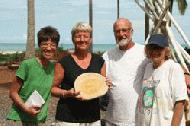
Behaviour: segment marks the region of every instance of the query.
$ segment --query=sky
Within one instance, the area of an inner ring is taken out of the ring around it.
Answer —
[[[66,44],[72,44],[71,37],[71,32],[70,34],[72,28],[76,23],[80,21],[84,22],[88,22],[89,18],[88,17],[89,13],[88,2],[90,0],[35,0],[35,36],[40,29],[41,28],[49,25],[57,28],[61,35],[60,42]],[[26,43],[27,31],[27,0],[0,0],[0,43]],[[116,4],[117,0],[93,0],[93,44],[115,44],[115,38],[114,38],[112,26],[117,17]],[[137,5],[133,0],[120,0],[120,17],[125,17],[132,21],[134,29],[133,39],[135,42],[142,43],[144,42],[144,13]],[[190,40],[190,25],[189,21],[190,17],[190,0],[187,0],[189,6],[185,14],[186,15],[181,16],[177,8],[177,3],[174,3],[173,16],[177,20],[179,24],[186,34]]]

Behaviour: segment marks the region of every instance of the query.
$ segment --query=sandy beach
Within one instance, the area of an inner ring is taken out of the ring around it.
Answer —
[[[4,54],[2,55],[8,54],[12,54],[19,53],[23,53],[23,51],[12,51],[6,50],[8,51],[0,51],[0,54]]]

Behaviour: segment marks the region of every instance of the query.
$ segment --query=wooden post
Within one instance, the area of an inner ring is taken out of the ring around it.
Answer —
[[[28,29],[27,38],[26,50],[25,55],[25,59],[35,56],[35,8],[34,10],[35,6],[35,0],[28,0],[28,24],[27,23],[28,27],[27,25]]]

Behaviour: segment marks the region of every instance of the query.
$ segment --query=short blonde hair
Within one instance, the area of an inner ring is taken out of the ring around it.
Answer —
[[[72,28],[71,32],[72,38],[73,41],[74,36],[76,33],[81,31],[85,32],[89,32],[91,36],[92,32],[92,28],[88,23],[84,22],[79,22]]]
[[[162,50],[162,49],[165,50],[165,60],[167,60],[171,58],[171,52],[169,47],[160,47],[156,45],[152,44],[149,44],[145,45],[145,54],[147,58],[151,58],[150,57],[151,52],[155,50],[155,48]]]

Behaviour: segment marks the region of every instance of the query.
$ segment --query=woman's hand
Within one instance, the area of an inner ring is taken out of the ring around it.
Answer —
[[[77,95],[75,98],[78,100],[83,101],[88,100],[80,95]]]
[[[40,111],[40,107],[36,106],[30,106],[32,107],[26,106],[25,107],[24,111],[31,116],[37,116],[37,115]]]
[[[79,91],[77,92],[73,89],[75,88],[71,88],[71,89],[67,91],[63,97],[71,97],[76,98],[76,99],[81,101],[86,100],[85,98],[81,96]]]
[[[75,88],[71,88],[71,89],[64,92],[63,97],[68,98],[66,97],[70,97],[77,98],[77,97],[80,93],[81,92],[77,92],[73,89]]]

